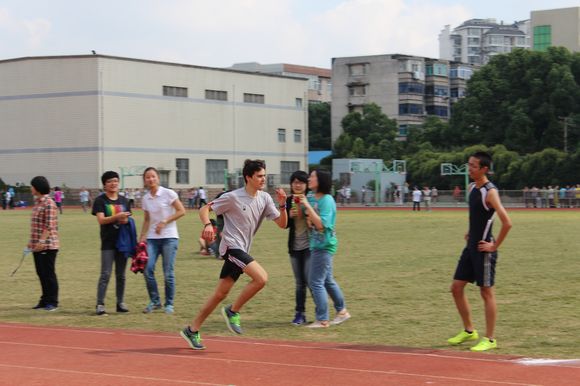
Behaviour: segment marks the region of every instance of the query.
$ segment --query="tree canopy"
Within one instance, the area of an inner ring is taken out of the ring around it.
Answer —
[[[448,188],[458,181],[440,176],[440,164],[446,162],[461,164],[467,162],[468,155],[479,150],[490,151],[494,160],[494,180],[504,189],[519,189],[525,186],[564,185],[580,183],[580,53],[571,53],[564,48],[550,48],[545,52],[517,50],[509,54],[496,56],[472,76],[467,85],[467,96],[453,106],[450,123],[433,116],[427,117],[423,125],[410,128],[406,141],[396,141],[397,121],[386,116],[376,104],[364,105],[362,112],[351,112],[342,119],[343,132],[334,144],[332,158],[378,158],[388,162],[394,159],[407,159],[408,179],[415,183]]]
[[[560,47],[551,47],[545,52],[540,52],[520,49],[508,54],[495,56],[468,81],[467,96],[454,105],[449,127],[451,144],[457,146],[481,143],[490,146],[497,144],[503,144],[508,148],[522,154],[537,152],[549,148],[564,150],[566,141],[568,151],[576,151],[580,137],[580,125],[569,124],[565,127],[565,118],[570,123],[580,121],[580,53],[570,53],[567,49]]]

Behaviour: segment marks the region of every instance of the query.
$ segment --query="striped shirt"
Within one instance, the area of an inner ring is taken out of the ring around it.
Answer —
[[[31,229],[29,245],[34,246],[40,242],[45,243],[46,247],[45,249],[54,250],[58,250],[60,246],[58,234],[58,223],[57,208],[55,202],[46,194],[35,199],[35,204],[32,211],[31,225]]]

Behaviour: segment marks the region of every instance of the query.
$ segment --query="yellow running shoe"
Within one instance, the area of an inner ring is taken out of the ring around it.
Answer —
[[[470,348],[471,351],[477,352],[481,352],[486,351],[497,348],[497,340],[494,339],[492,342],[488,337],[483,337],[479,342],[478,344]]]
[[[451,345],[458,345],[467,341],[471,341],[478,340],[479,336],[477,330],[475,330],[471,333],[469,333],[464,330],[463,330],[455,336],[451,338],[450,338],[446,341]]]

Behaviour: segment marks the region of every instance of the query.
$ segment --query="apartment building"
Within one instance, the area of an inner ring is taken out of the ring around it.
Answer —
[[[530,20],[519,21],[509,25],[501,23],[498,24],[495,19],[471,19],[466,21],[452,30],[450,25],[446,25],[439,35],[439,57],[442,59],[478,65],[486,64],[494,55],[508,53],[517,48],[530,48]]]
[[[465,94],[466,82],[472,75],[475,68],[473,65],[445,60],[397,54],[332,58],[332,74],[333,84],[331,120],[333,144],[342,132],[341,122],[345,115],[354,111],[362,111],[363,104],[374,103],[379,105],[387,116],[397,120],[399,127],[399,138],[404,140],[410,126],[422,124],[427,116],[432,115],[446,120],[450,117],[450,106]]]

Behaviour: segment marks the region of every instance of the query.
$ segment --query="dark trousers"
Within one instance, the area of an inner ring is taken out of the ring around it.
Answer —
[[[45,251],[33,253],[36,271],[41,283],[42,293],[39,304],[43,306],[50,305],[58,306],[58,295],[59,287],[55,269],[55,261],[57,256],[58,250],[45,250]]]
[[[304,313],[308,286],[308,281],[310,266],[310,250],[308,249],[298,251],[291,251],[290,258],[295,280],[295,303],[296,301],[295,311]]]

